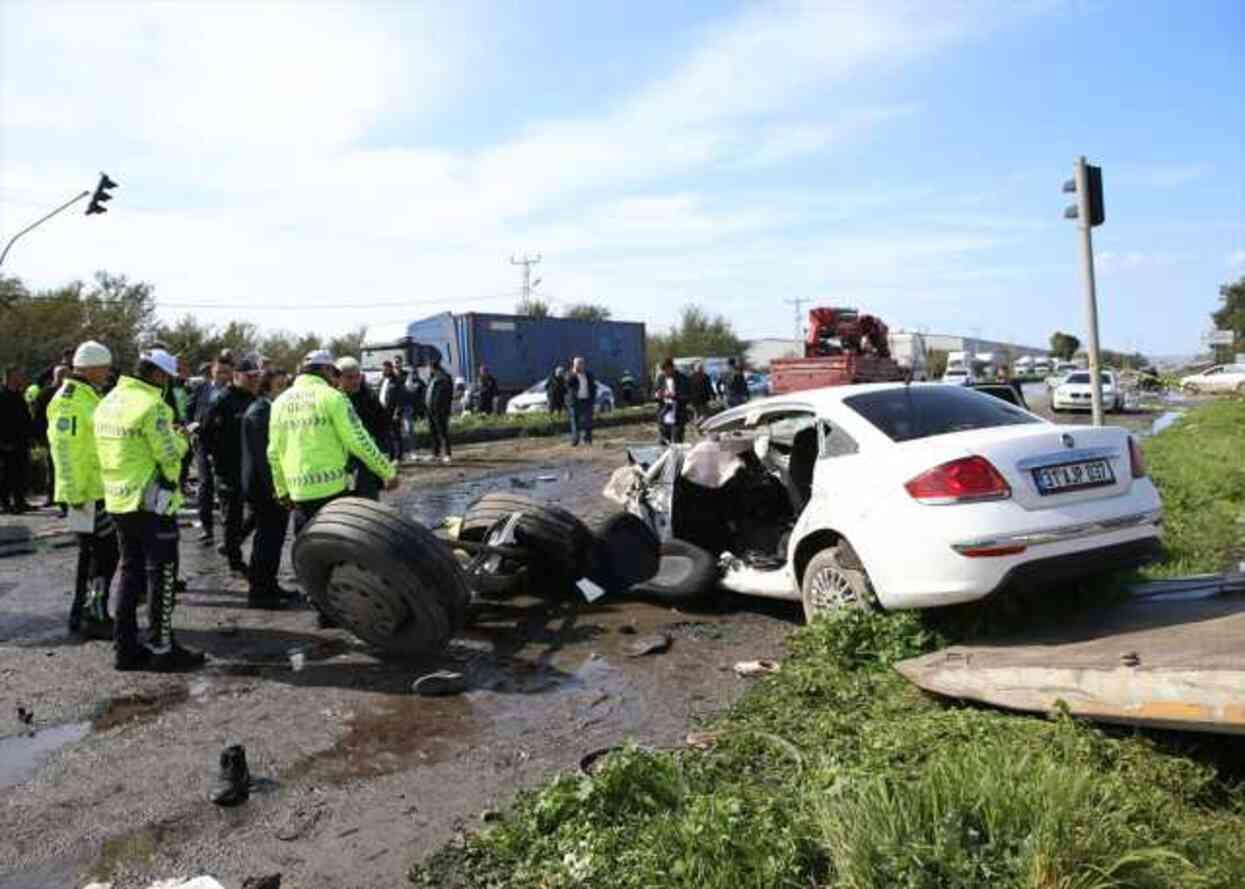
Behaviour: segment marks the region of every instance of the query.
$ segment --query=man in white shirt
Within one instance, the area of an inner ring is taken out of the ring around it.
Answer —
[[[572,446],[578,446],[582,439],[587,444],[592,444],[593,414],[597,392],[597,384],[594,376],[586,367],[586,363],[584,357],[577,357],[573,360],[571,373],[567,377],[567,395],[570,409]]]

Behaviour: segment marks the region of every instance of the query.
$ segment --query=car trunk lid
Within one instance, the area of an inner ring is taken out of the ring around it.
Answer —
[[[907,447],[923,445],[928,455],[930,445],[937,441],[938,451],[985,457],[999,471],[1012,489],[1012,499],[1026,510],[1043,510],[1122,495],[1130,489],[1132,480],[1127,431],[1116,427],[1060,426],[1032,424],[955,433],[908,443]],[[1103,474],[1104,465],[1110,474]]]

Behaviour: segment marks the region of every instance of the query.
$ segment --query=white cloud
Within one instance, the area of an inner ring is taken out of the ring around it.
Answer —
[[[1227,265],[1231,268],[1240,268],[1245,267],[1245,249],[1236,249],[1228,254],[1226,261]]]
[[[799,292],[871,294],[893,306],[896,292],[953,287],[935,271],[1010,243],[1018,232],[992,233],[978,220],[916,218],[904,231],[862,231],[856,219],[872,208],[918,205],[926,189],[734,189],[710,195],[696,185],[700,175],[766,172],[803,157],[820,157],[914,110],[914,105],[863,103],[854,87],[1028,12],[992,4],[830,3],[755,6],[704,33],[692,50],[613,105],[555,119],[536,119],[508,139],[460,145],[425,126],[428,113],[452,108],[487,54],[490,18],[443,4],[400,7],[303,3],[55,6],[0,0],[0,229],[39,213],[65,189],[88,187],[102,166],[123,184],[107,218],[61,218],[26,243],[12,271],[43,287],[105,267],[153,281],[167,303],[251,303],[259,323],[338,330],[362,320],[352,304],[404,299],[506,308],[514,293],[514,272],[504,259],[523,244],[545,251],[548,285],[559,300],[596,298],[616,305],[616,312],[665,321],[685,299],[721,300],[769,324],[772,313],[748,298],[773,287]],[[282,304],[305,300],[308,313],[264,313],[263,303]],[[830,235],[843,222],[853,223],[850,236]],[[238,313],[204,311],[217,322]]]
[[[1188,163],[1128,163],[1116,165],[1103,175],[1117,180],[1120,184],[1146,188],[1177,188],[1209,177],[1214,171],[1212,164],[1201,162]]]

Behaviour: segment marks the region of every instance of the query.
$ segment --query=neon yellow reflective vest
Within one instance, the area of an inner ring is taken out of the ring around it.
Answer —
[[[49,449],[55,472],[54,500],[59,503],[78,504],[97,501],[105,497],[94,431],[94,415],[101,397],[90,383],[84,380],[71,378],[65,381],[48,404],[47,413]]]
[[[332,496],[346,489],[349,481],[346,469],[349,456],[354,455],[372,472],[387,482],[397,471],[365,429],[347,397],[315,374],[301,374],[287,391],[272,403],[267,456],[272,472],[275,495],[279,498],[287,495],[296,503]]]
[[[95,435],[103,483],[107,511],[114,514],[134,512],[143,508],[144,491],[161,477],[165,488],[173,493],[165,514],[174,514],[181,504],[179,478],[182,458],[188,449],[187,440],[173,428],[173,410],[164,402],[161,390],[139,379],[123,375],[113,390],[101,400],[95,412]]]
[[[24,392],[24,397],[28,407],[32,409],[38,397],[41,388],[36,383],[30,383]]]

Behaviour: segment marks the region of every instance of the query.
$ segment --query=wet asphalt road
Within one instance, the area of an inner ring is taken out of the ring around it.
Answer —
[[[180,600],[175,621],[183,643],[209,652],[210,666],[185,676],[113,672],[109,643],[70,641],[64,629],[75,554],[70,547],[0,561],[0,887],[83,886],[89,876],[109,877],[116,888],[145,887],[155,879],[211,874],[233,889],[247,876],[282,872],[286,889],[402,886],[410,863],[479,821],[482,811],[503,805],[517,789],[574,766],[585,753],[631,739],[654,745],[678,745],[699,717],[727,706],[749,685],[730,670],[737,660],[781,656],[782,640],[800,620],[798,608],[782,603],[723,601],[706,613],[684,613],[640,602],[521,598],[479,609],[475,623],[442,655],[422,663],[381,661],[344,630],[318,630],[311,611],[257,612],[242,608],[246,584],[223,569],[223,557],[196,544],[189,529],[181,549],[189,591]],[[598,492],[623,457],[622,440],[648,431],[627,429],[603,435],[592,451],[541,441],[463,448],[458,466],[413,468],[393,502],[424,522],[455,514],[488,489],[519,489],[591,517],[611,508]],[[232,740],[245,744],[257,785],[248,804],[226,811],[206,801],[219,750]],[[469,676],[470,692],[444,700],[412,696],[411,680],[440,667]],[[665,654],[631,658],[623,650],[641,634],[668,632],[674,643]],[[60,522],[50,511],[30,519],[31,527],[53,529]],[[290,649],[305,651],[305,669],[291,669]]]
[[[724,708],[748,686],[729,669],[736,660],[780,656],[784,636],[800,622],[798,607],[732,598],[707,613],[682,613],[640,602],[516,599],[478,610],[476,623],[441,656],[423,663],[381,661],[344,630],[318,630],[311,611],[257,612],[242,608],[246,585],[223,569],[222,556],[196,545],[189,529],[181,549],[189,587],[176,614],[183,641],[210,653],[209,667],[189,675],[117,674],[106,642],[72,642],[63,630],[75,555],[70,547],[0,561],[0,888],[82,886],[90,875],[110,877],[118,889],[147,886],[154,879],[210,873],[233,889],[247,876],[281,871],[286,889],[401,886],[407,866],[531,783],[576,765],[582,754],[632,738],[648,744],[677,744],[700,716]],[[594,518],[611,508],[598,494],[611,471],[624,462],[622,443],[649,433],[634,427],[606,433],[591,451],[540,439],[461,449],[458,466],[413,468],[392,502],[418,520],[432,524],[492,489],[520,490]],[[245,743],[257,786],[249,803],[234,810],[219,810],[206,800],[218,751],[231,740]],[[439,667],[467,673],[472,690],[458,698],[428,699],[409,694],[411,680]],[[632,632],[669,632],[674,641],[669,653],[641,658],[625,656]],[[1176,404],[1154,402],[1143,411],[1109,416],[1108,421],[1143,433]],[[1025,388],[1031,409],[1062,423],[1088,423],[1088,415],[1051,415],[1044,385]],[[53,531],[61,522],[47,510],[23,522],[38,531]],[[291,649],[303,650],[308,666],[296,673],[288,660]]]

